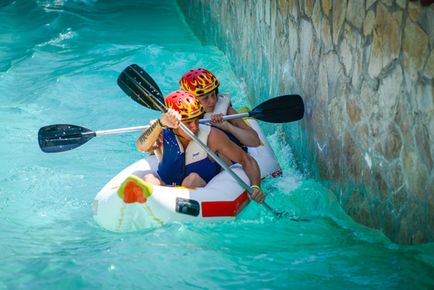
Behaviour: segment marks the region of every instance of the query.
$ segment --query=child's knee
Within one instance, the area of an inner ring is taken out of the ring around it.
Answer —
[[[157,185],[162,185],[162,183],[160,179],[158,178],[153,174],[146,174],[143,178],[143,180],[152,184]]]
[[[200,177],[200,175],[194,172],[192,172],[185,178],[184,179],[182,183],[182,186],[193,188],[196,187],[202,187],[206,185],[205,181]]]

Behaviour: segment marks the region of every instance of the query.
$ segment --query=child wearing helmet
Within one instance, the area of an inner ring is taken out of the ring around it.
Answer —
[[[219,94],[218,92],[219,82],[213,73],[203,68],[195,68],[185,73],[181,78],[179,82],[181,89],[189,92],[196,96],[204,107],[206,118],[210,118],[213,125],[232,135],[243,145],[250,147],[258,147],[261,143],[257,133],[241,119],[235,119],[227,121],[223,121],[223,116],[226,115],[236,114],[237,112],[231,105],[230,95],[226,94]]]
[[[216,175],[221,171],[220,165],[209,157],[206,151],[190,138],[179,126],[180,121],[205,144],[213,151],[223,155],[240,164],[244,169],[251,182],[253,191],[252,199],[260,203],[264,202],[265,196],[260,189],[260,172],[257,162],[229,139],[222,131],[207,125],[199,124],[199,118],[204,114],[204,109],[196,97],[188,92],[179,90],[171,93],[165,97],[165,103],[168,110],[147,129],[141,135],[136,142],[136,146],[139,151],[146,152],[157,145],[161,151],[161,157],[158,168],[157,175],[149,174],[144,177],[145,182],[158,185],[179,185],[190,188],[203,187]],[[130,178],[124,182],[133,182]],[[155,145],[159,138],[161,142]]]

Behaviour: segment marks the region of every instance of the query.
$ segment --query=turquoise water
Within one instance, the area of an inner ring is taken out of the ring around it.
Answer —
[[[400,246],[392,243],[379,232],[354,223],[341,210],[332,193],[297,171],[280,126],[262,124],[284,170],[284,177],[264,181],[264,187],[269,194],[268,202],[272,207],[284,209],[297,216],[311,218],[310,222],[294,222],[274,219],[263,207],[251,204],[236,221],[208,224],[204,223],[186,224],[175,223],[135,233],[117,234],[106,231],[94,223],[91,210],[94,196],[105,183],[119,171],[143,156],[134,149],[135,133],[97,137],[79,148],[58,154],[44,154],[38,148],[36,135],[39,128],[49,124],[71,123],[95,130],[119,128],[146,124],[158,114],[136,104],[117,87],[116,78],[128,64],[137,63],[146,68],[166,94],[176,88],[179,76],[191,67],[204,66],[216,73],[222,83],[221,90],[240,97],[234,99],[235,107],[248,105],[243,82],[234,75],[225,56],[215,47],[202,45],[186,25],[174,1],[24,1],[2,1],[0,5],[0,158],[0,233],[0,289],[290,289],[429,289],[434,287],[434,245]]]

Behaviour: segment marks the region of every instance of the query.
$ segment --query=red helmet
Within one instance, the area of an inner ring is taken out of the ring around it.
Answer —
[[[219,82],[214,74],[205,69],[201,68],[196,68],[189,71],[183,75],[179,82],[181,89],[189,92],[196,96],[200,96],[208,93],[214,90],[219,87]]]
[[[173,109],[177,111],[181,116],[181,120],[187,120],[199,117],[204,113],[204,108],[195,96],[189,92],[181,90],[177,90],[169,94],[165,98],[165,103],[167,108]]]

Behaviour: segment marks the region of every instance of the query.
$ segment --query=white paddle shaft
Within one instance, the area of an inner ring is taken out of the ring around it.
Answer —
[[[132,132],[144,130],[150,127],[148,126],[150,125],[145,125],[143,126],[138,126],[122,128],[115,129],[103,130],[95,131],[95,134],[98,136],[106,135],[117,134]],[[242,113],[230,115],[223,116],[223,120],[230,120],[240,118],[248,117],[250,113],[246,112],[248,113]],[[204,124],[209,123],[211,119],[201,119],[200,118],[199,123]],[[84,136],[87,133],[83,133]]]

